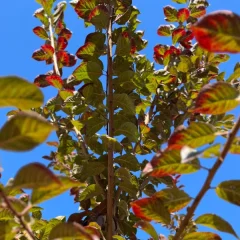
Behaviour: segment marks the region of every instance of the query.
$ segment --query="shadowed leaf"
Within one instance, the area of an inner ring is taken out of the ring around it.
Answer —
[[[0,105],[1,107],[5,107],[14,106],[21,109],[29,109],[35,107],[40,107],[43,103],[43,96],[42,92],[38,88],[38,87],[31,83],[30,83],[23,79],[15,76],[9,76],[5,77],[0,77],[0,89],[4,90],[0,92]]]
[[[230,224],[222,218],[214,214],[205,214],[200,216],[194,221],[198,224],[218,230],[222,232],[226,232],[231,234],[238,238],[237,234],[236,233]]]
[[[103,194],[102,188],[97,184],[92,184],[88,186],[84,189],[84,190],[80,195],[78,200],[81,201],[85,200],[90,199],[101,194],[102,192]]]
[[[5,124],[0,131],[0,148],[5,150],[14,151],[26,151],[30,150],[34,148],[45,141],[50,133],[52,131],[56,129],[53,125],[49,123],[46,119],[34,112],[19,112],[10,118]]]
[[[39,163],[31,163],[27,165],[26,165],[19,170],[16,175],[13,182],[12,187],[15,188],[43,188],[48,188],[46,187],[52,184],[50,183],[54,183],[60,186],[61,184],[60,180],[46,167],[43,165]]]

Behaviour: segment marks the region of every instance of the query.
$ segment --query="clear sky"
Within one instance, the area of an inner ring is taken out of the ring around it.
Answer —
[[[40,47],[44,42],[32,33],[32,28],[40,25],[38,21],[32,16],[34,12],[40,6],[33,0],[27,1],[1,1],[1,11],[0,15],[1,29],[0,45],[1,49],[0,76],[9,75],[18,75],[32,81],[37,75],[48,71],[51,67],[42,62],[38,62],[31,59],[32,52]],[[159,25],[165,24],[162,8],[167,5],[175,5],[169,0],[151,0],[147,1],[141,0],[133,0],[134,4],[138,7],[142,14],[138,17],[142,22],[139,26],[139,30],[145,30],[145,37],[149,42],[147,49],[142,52],[152,60],[153,48],[157,43],[167,43],[168,38],[161,37],[157,36],[156,32]],[[0,151],[0,164],[4,169],[3,176],[1,182],[5,183],[9,178],[14,176],[19,167],[27,163],[34,161],[41,162],[48,165],[48,161],[42,160],[41,156],[48,154],[52,149],[45,144],[43,144],[31,152],[23,153],[15,153]],[[214,191],[209,191],[196,212],[196,216],[206,213],[216,213],[230,222],[240,236],[240,227],[239,222],[240,208],[225,202],[217,197]],[[61,215],[68,215],[78,210],[78,205],[73,203],[73,199],[67,193],[59,197],[42,204],[45,209],[43,213],[43,217],[49,219]],[[76,14],[69,5],[66,12],[66,22],[69,29],[73,31],[73,36],[69,43],[68,47],[69,53],[75,53],[78,48],[84,43],[84,38],[87,32],[93,31],[93,28],[84,29],[82,21],[77,19]],[[213,186],[224,180],[240,179],[240,160],[238,156],[229,155],[214,180]],[[181,178],[186,187],[185,190],[193,197],[196,195],[205,178],[206,174],[200,171],[199,173],[185,176]],[[228,9],[240,14],[240,4],[239,0],[231,0],[227,1],[223,0],[210,0],[211,5],[208,9],[208,12],[219,10]],[[230,74],[239,58],[239,54],[231,56],[231,60],[227,63],[220,65],[221,70]],[[56,91],[51,87],[43,89],[46,100],[56,95]],[[9,109],[0,109],[0,126],[7,120],[6,114]],[[227,234],[220,234],[224,240],[231,240],[235,238]],[[138,236],[141,240],[147,239],[147,235],[140,230]],[[165,233],[164,229],[154,224],[157,228],[159,233]],[[211,229],[205,228],[200,228],[205,231],[211,231]],[[73,69],[69,69],[66,74],[70,74]],[[205,166],[210,164],[203,159]],[[239,115],[239,108],[234,114]],[[51,135],[49,140],[53,139],[54,135]],[[178,8],[184,5],[177,5]],[[156,68],[161,68],[161,66],[156,66]]]

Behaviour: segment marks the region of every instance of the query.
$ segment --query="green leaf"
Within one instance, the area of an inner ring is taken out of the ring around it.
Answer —
[[[17,225],[12,222],[8,221],[0,221],[0,239],[3,240],[7,240],[14,239],[14,238],[16,234],[16,233],[12,231],[12,228],[16,226],[13,225]]]
[[[209,232],[192,232],[194,233],[190,233],[184,236],[183,240],[221,240],[220,236],[219,236],[216,234]]]
[[[118,235],[114,235],[113,238],[113,239],[118,240],[126,240],[126,239]]]
[[[114,133],[117,137],[119,135],[123,135],[127,137],[128,137],[129,141],[133,142],[137,142],[139,137],[138,129],[137,129],[136,125],[130,122],[127,122],[123,123],[123,124],[118,127],[120,128],[116,128]]]
[[[158,192],[153,195],[154,197],[158,198],[163,201],[164,205],[169,211],[170,212],[175,212],[180,210],[187,206],[192,199],[189,196],[189,195],[182,190],[180,190],[177,188],[166,188],[168,189],[164,189]]]
[[[225,181],[220,183],[216,188],[215,190],[217,195],[221,198],[225,200],[238,206],[240,206],[240,180],[228,180],[230,181]]]
[[[44,232],[41,238],[41,240],[49,240],[49,235],[52,229],[57,225],[63,222],[64,219],[57,218],[53,218],[55,219],[52,219],[46,224],[44,229],[43,230]]]
[[[81,201],[85,200],[90,199],[101,194],[102,192],[103,194],[102,189],[98,184],[92,184],[90,185],[84,189],[84,190],[80,195],[78,200]]]
[[[122,167],[128,168],[131,171],[136,171],[140,170],[140,164],[138,162],[137,158],[133,155],[129,154],[125,154],[115,158],[114,161],[114,162],[119,164]]]
[[[43,95],[40,89],[35,85],[31,83],[30,83],[23,79],[15,76],[8,76],[6,77],[0,77],[0,88],[5,90],[0,92],[0,107],[5,107],[14,106],[21,109],[28,109],[36,107],[36,108],[42,106],[43,102]]]
[[[90,12],[88,20],[89,21],[95,26],[99,29],[102,29],[107,28],[110,16],[109,15],[108,9],[103,5],[98,5]]]
[[[176,22],[178,21],[177,16],[177,11],[178,13],[177,9],[171,6],[167,6],[162,10],[164,10],[164,14],[166,18],[166,21],[171,22]]]
[[[10,209],[6,208],[4,208],[0,207],[0,222],[3,221],[7,221],[12,219],[12,220],[14,219],[14,215]],[[1,223],[0,225],[1,227]],[[1,236],[0,238],[1,240]]]
[[[114,108],[118,107],[122,108],[125,112],[125,114],[134,115],[135,115],[135,107],[132,100],[126,93],[121,93],[123,94],[114,94],[113,97],[113,102]]]
[[[125,56],[130,54],[131,46],[130,38],[128,32],[124,32],[120,34],[117,41],[116,48],[116,52],[115,54],[119,56]]]
[[[62,186],[60,181],[48,168],[43,165],[39,163],[30,163],[21,168],[17,173],[12,184],[13,189],[14,188],[28,188],[32,189],[37,188],[43,188],[47,189],[50,184],[54,183],[59,186],[58,187]]]
[[[173,174],[186,174],[195,172],[200,169],[199,163],[198,160],[194,160],[189,163],[181,163],[181,159],[180,152],[179,150],[172,150],[166,149],[164,152],[156,154],[151,161],[151,162],[146,165],[143,171],[143,175],[148,174],[149,174],[154,177],[160,177],[167,176]]]
[[[176,3],[183,4],[187,3],[187,0],[171,0]]]
[[[240,34],[239,30],[240,22],[240,16],[229,11],[217,11],[209,14],[205,16],[192,27],[192,30],[200,46],[205,49],[212,52],[226,52],[235,53],[240,52]]]
[[[93,118],[88,119],[86,122],[86,132],[88,136],[92,136],[97,132],[106,124],[106,120],[102,118],[93,117]]]
[[[213,142],[216,136],[215,135],[215,130],[213,126],[209,124],[202,122],[191,122],[189,126],[186,129],[182,127],[174,132],[169,139],[168,144],[171,149],[176,148],[174,149],[179,149],[183,147],[184,146],[190,146],[188,147],[196,148],[205,145],[205,144]]]
[[[161,200],[155,197],[151,197],[153,198],[145,198],[132,202],[131,205],[133,211],[136,216],[146,221],[151,221],[153,220],[161,223],[168,224],[171,222],[170,214],[164,204]]]
[[[39,37],[45,40],[48,40],[49,38],[47,33],[45,29],[41,27],[37,26],[39,27],[35,27],[33,30],[34,33]]]
[[[44,118],[34,112],[19,112],[10,118],[5,124],[0,131],[0,148],[5,150],[16,151],[26,151],[30,150],[34,148],[46,140],[51,131],[57,129]]]
[[[87,62],[83,62],[74,70],[73,75],[76,79],[76,81],[81,81],[88,80],[88,82],[90,81],[94,81],[98,79],[102,74],[103,67],[97,62],[89,61]]]
[[[88,17],[90,13],[94,8],[96,4],[96,1],[94,0],[82,0],[78,1],[74,8],[74,9],[77,13],[79,17],[86,19],[88,19]]]
[[[215,83],[204,86],[198,95],[196,102],[195,108],[191,111],[196,113],[211,114],[222,114],[233,109],[238,106],[239,102],[239,95],[238,91],[234,87],[229,84],[225,82],[219,82]]]
[[[37,2],[42,5],[42,6],[44,9],[44,10],[49,17],[51,14],[51,12],[54,0],[36,0],[36,2]]]
[[[49,240],[62,239],[64,240],[76,238],[79,239],[90,240],[94,240],[96,236],[91,236],[84,228],[84,227],[77,223],[61,223],[52,228],[52,229],[49,235]]]
[[[233,235],[238,239],[238,237],[236,233],[230,224],[222,218],[214,214],[205,214],[200,216],[194,221],[198,224],[215,229],[216,230],[220,230],[218,231],[229,233]]]
[[[34,189],[31,196],[31,203],[34,204],[38,204],[42,202],[52,198],[59,195],[73,187],[82,187],[87,185],[85,183],[81,183],[77,181],[75,181],[67,177],[63,176],[59,176],[58,179],[60,181],[61,185],[58,184],[60,183],[53,182],[53,181],[47,185],[47,187],[42,188]]]
[[[142,221],[138,221],[134,226],[137,228],[140,228],[141,229],[150,235],[153,239],[154,240],[158,240],[159,238],[157,233],[153,226],[148,222],[146,221],[140,220]]]

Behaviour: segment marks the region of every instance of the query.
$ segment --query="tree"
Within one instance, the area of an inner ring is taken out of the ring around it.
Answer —
[[[239,34],[240,17],[230,12],[222,11],[209,14],[199,20],[206,12],[208,4],[205,0],[192,1],[182,0],[173,0],[179,4],[188,3],[188,7],[177,9],[168,5],[163,10],[169,24],[159,27],[158,35],[172,37],[172,46],[158,44],[154,49],[154,61],[160,65],[154,66],[140,51],[146,47],[147,41],[143,39],[144,31],[137,31],[139,10],[133,6],[131,0],[78,0],[70,3],[78,16],[93,32],[87,35],[84,44],[73,55],[66,50],[72,34],[64,22],[65,2],[36,0],[42,7],[33,14],[43,24],[34,28],[33,32],[45,41],[41,48],[35,51],[32,56],[35,60],[52,64],[53,70],[47,73],[38,75],[32,84],[19,77],[0,77],[0,86],[7,91],[0,92],[0,106],[13,106],[17,109],[8,113],[9,119],[0,131],[0,149],[12,151],[28,151],[45,141],[51,131],[55,131],[58,140],[47,144],[56,147],[56,151],[42,157],[51,162],[47,167],[38,163],[31,163],[20,169],[14,178],[9,181],[6,186],[0,185],[0,239],[136,239],[137,228],[144,230],[155,240],[165,238],[156,232],[149,221],[156,221],[171,232],[167,239],[221,239],[217,234],[208,232],[198,232],[196,224],[202,225],[238,236],[229,223],[218,215],[211,213],[194,218],[194,212],[207,191],[212,190],[211,182],[228,153],[239,154],[239,139],[237,133],[240,126],[240,120],[234,121],[234,116],[227,112],[239,106],[239,63],[235,67],[234,72],[227,80],[218,67],[220,63],[228,60],[229,56],[221,52],[240,52]],[[62,193],[69,190],[81,207],[80,213],[71,213],[67,220],[62,216],[47,221],[42,218],[41,209],[38,204]],[[185,192],[181,182],[181,174],[193,173],[201,169],[209,172],[196,198],[192,198]],[[214,189],[220,198],[239,206],[239,190],[240,180],[223,181]],[[43,88],[52,86],[58,90],[57,96],[50,99],[43,106],[43,95],[39,88]],[[215,158],[216,161],[211,169],[202,166],[201,158]],[[78,57],[81,61],[70,76],[65,75],[64,68],[76,66]],[[155,154],[151,161],[139,161],[139,155]],[[225,138],[225,145],[215,144],[216,135]],[[32,189],[31,195],[27,195],[24,189]],[[194,35],[198,42],[194,44]]]

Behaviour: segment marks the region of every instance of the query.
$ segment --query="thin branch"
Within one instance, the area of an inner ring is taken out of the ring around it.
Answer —
[[[113,98],[113,72],[112,45],[113,47],[112,38],[112,17],[113,9],[110,3],[109,8],[110,17],[109,19],[107,33],[107,44],[108,48],[107,55],[107,79],[108,91],[107,100],[109,116],[108,127],[108,133],[109,137],[114,137],[114,130],[113,119],[114,115]],[[112,141],[109,141],[108,148],[108,181],[107,202],[107,240],[111,240],[113,235],[113,228],[114,208],[113,204],[114,184],[114,175],[113,158],[114,156],[113,145]]]
[[[59,69],[57,61],[57,57],[55,49],[55,42],[54,38],[53,29],[52,19],[53,18],[49,17],[49,30],[50,34],[51,46],[52,46],[54,50],[53,57],[54,70],[56,74],[60,76],[61,75]]]
[[[220,155],[211,169],[201,189],[191,205],[188,209],[187,213],[180,225],[180,226],[173,239],[173,240],[177,240],[181,239],[181,235],[188,224],[193,215],[195,211],[205,194],[211,187],[211,183],[216,173],[220,167],[222,165],[223,161],[228,153],[236,135],[240,127],[240,116],[239,118],[232,130],[229,134],[228,138]]]
[[[157,94],[155,95],[150,107],[149,111],[146,116],[144,121],[146,125],[150,123],[152,119],[153,115],[153,111],[157,100],[157,96],[159,96]]]
[[[12,206],[9,200],[5,194],[1,189],[0,191],[0,195],[3,199],[8,208],[13,214],[13,215],[17,217],[21,225],[25,230],[29,236],[29,239],[34,240],[38,239],[36,238],[31,230],[25,222],[24,222],[22,213],[18,213]]]

